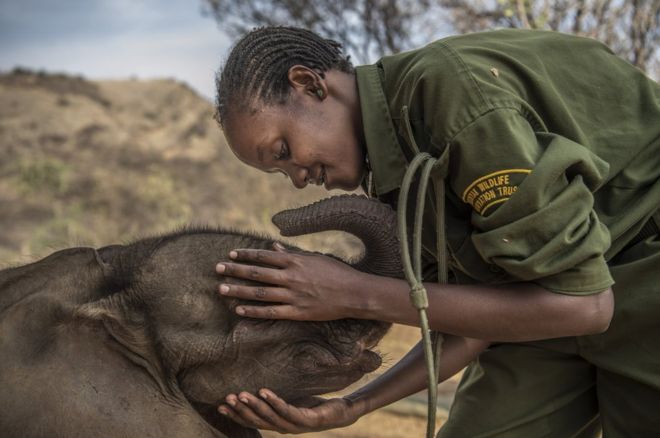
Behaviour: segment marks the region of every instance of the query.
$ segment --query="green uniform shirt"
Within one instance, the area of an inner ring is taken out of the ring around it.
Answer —
[[[622,249],[639,231],[658,206],[660,198],[660,86],[595,40],[542,31],[503,30],[447,38],[413,51],[385,57],[374,65],[356,67],[356,73],[366,140],[375,194],[384,200],[393,199],[413,152],[413,144],[437,157],[449,147],[446,207],[447,235],[452,267],[457,280],[496,283],[530,280],[552,291],[571,294],[586,294],[601,291],[613,283],[606,261]],[[425,217],[423,242],[427,260],[435,258],[435,221],[430,206]]]

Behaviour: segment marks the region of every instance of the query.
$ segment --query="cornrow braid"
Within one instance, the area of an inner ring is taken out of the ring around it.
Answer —
[[[323,77],[326,71],[333,69],[348,73],[353,73],[353,67],[348,56],[343,55],[341,44],[329,39],[325,39],[307,29],[281,26],[268,26],[254,29],[240,39],[232,49],[223,69],[216,76],[216,119],[222,126],[230,111],[245,111],[254,110],[253,105],[258,102],[264,104],[283,104],[289,96],[290,88],[288,78],[288,70],[294,65],[302,65],[316,71]]]

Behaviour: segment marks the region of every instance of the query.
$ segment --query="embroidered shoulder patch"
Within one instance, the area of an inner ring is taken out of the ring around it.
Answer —
[[[463,202],[471,205],[478,214],[483,215],[493,206],[506,201],[511,195],[517,191],[519,184],[526,175],[532,172],[528,169],[504,169],[481,177],[473,181],[465,190],[462,195]]]

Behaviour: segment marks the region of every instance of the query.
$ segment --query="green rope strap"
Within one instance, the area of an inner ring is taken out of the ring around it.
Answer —
[[[406,105],[401,108],[401,116],[411,147],[416,155],[411,162],[404,176],[398,200],[398,222],[402,261],[406,278],[410,286],[410,300],[419,313],[421,332],[428,377],[428,405],[427,438],[433,438],[435,430],[437,399],[437,382],[439,373],[441,348],[443,337],[441,333],[430,331],[427,317],[428,299],[426,290],[422,283],[421,262],[421,236],[424,208],[428,183],[432,173],[436,178],[434,184],[437,215],[436,245],[438,264],[438,282],[445,285],[448,281],[444,210],[445,186],[444,181],[447,171],[449,156],[449,145],[437,160],[429,154],[420,151],[416,143]],[[406,215],[408,196],[413,178],[420,166],[423,166],[418,187],[413,228],[413,259],[412,264],[408,246]]]
[[[428,375],[428,405],[427,438],[433,438],[435,431],[437,399],[437,380],[439,369],[440,346],[442,342],[442,334],[430,332],[426,309],[428,308],[428,299],[426,290],[422,283],[421,268],[421,233],[426,191],[431,172],[438,161],[427,153],[418,153],[411,162],[404,176],[398,200],[398,227],[401,249],[401,254],[405,277],[410,286],[410,300],[419,313],[421,332],[424,352]],[[406,215],[408,196],[413,178],[420,166],[423,166],[419,185],[413,230],[413,245],[412,264],[409,251]],[[437,243],[444,242],[444,221],[441,214],[438,232],[442,236]],[[439,273],[439,279],[446,277],[446,270],[444,275]],[[444,197],[444,190],[441,189],[442,195],[441,202]],[[438,187],[436,187],[436,197],[438,194]],[[444,245],[441,250],[444,254]]]

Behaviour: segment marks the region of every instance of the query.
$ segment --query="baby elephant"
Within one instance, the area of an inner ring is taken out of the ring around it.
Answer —
[[[381,358],[371,350],[386,332],[388,324],[373,321],[345,320],[318,323],[240,318],[231,310],[238,302],[220,296],[216,291],[223,278],[215,273],[215,264],[235,248],[271,248],[273,240],[251,234],[221,230],[193,228],[166,235],[99,249],[75,248],[60,251],[29,265],[0,271],[0,437],[200,437],[259,437],[258,431],[246,429],[217,414],[215,408],[227,394],[267,387],[291,401],[343,388],[379,366]],[[273,220],[286,236],[338,228],[356,235],[365,243],[365,255],[352,266],[364,271],[401,277],[394,213],[381,203],[358,196],[340,196],[276,215]]]

